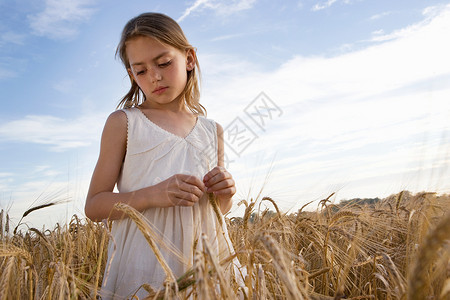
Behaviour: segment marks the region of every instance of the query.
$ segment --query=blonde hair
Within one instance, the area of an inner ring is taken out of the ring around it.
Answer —
[[[163,43],[171,46],[183,52],[190,50],[195,52],[196,49],[190,45],[181,28],[173,19],[163,14],[157,13],[144,13],[128,21],[122,32],[121,39],[117,48],[116,53],[120,58],[126,69],[130,68],[129,60],[126,54],[126,42],[133,38],[141,36],[145,36],[154,38]],[[187,80],[186,85],[181,95],[184,99],[187,106],[193,113],[201,115],[206,115],[206,109],[199,103],[200,95],[199,82],[200,84],[200,67],[197,59],[195,56],[195,66],[191,71],[187,71]],[[130,77],[131,85],[129,92],[119,101],[118,108],[127,108],[137,106],[146,100],[145,95],[134,80]]]

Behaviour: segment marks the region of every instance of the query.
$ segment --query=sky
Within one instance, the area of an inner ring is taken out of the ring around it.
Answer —
[[[332,202],[354,198],[385,197],[400,191],[450,193],[450,60],[448,56],[450,52],[450,1],[327,0],[273,1],[266,0],[126,1],[86,0],[0,0],[0,208],[7,210],[13,224],[17,225],[22,214],[33,206],[55,201],[61,204],[31,213],[22,222],[21,227],[53,228],[57,222],[64,224],[74,214],[84,217],[84,203],[90,180],[98,155],[101,132],[107,116],[114,111],[121,97],[128,91],[129,83],[125,70],[114,54],[122,28],[129,19],[143,12],[152,11],[166,14],[179,22],[191,44],[196,47],[202,73],[201,101],[209,116],[225,128],[226,166],[236,181],[237,191],[230,215],[242,216],[243,206],[236,205],[241,201],[271,196],[283,211],[291,213],[313,200],[307,208],[316,209],[318,201],[333,193]]]

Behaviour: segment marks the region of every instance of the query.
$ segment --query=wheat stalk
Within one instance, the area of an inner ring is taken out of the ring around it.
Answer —
[[[154,253],[156,258],[162,267],[167,277],[174,286],[175,290],[178,290],[176,279],[172,271],[163,257],[161,252],[155,243],[152,237],[156,235],[151,228],[145,221],[142,215],[136,210],[128,205],[121,203],[117,203],[114,205],[114,209],[124,212],[129,217],[134,221],[140,231],[141,231]]]
[[[3,225],[4,211],[5,210],[1,209],[0,216],[0,240],[3,240],[3,234],[4,236],[3,229]]]
[[[217,198],[215,197],[213,193],[207,193],[208,195],[209,202],[212,206],[214,212],[219,223],[222,228],[223,225],[222,217],[222,213],[221,213],[217,202]]]
[[[269,253],[272,257],[272,262],[276,269],[278,274],[282,280],[283,283],[286,288],[288,299],[297,299],[301,300],[305,299],[303,293],[298,289],[295,276],[290,267],[289,267],[283,254],[274,240],[270,235],[266,234],[262,234],[257,236],[257,240],[261,241]]]
[[[425,299],[428,292],[427,289],[427,282],[426,278],[429,266],[435,258],[437,251],[443,244],[446,240],[450,239],[450,212],[441,220],[434,230],[429,233],[425,238],[421,246],[415,261],[414,267],[412,269],[411,276],[409,282],[409,286],[408,299],[415,300]]]
[[[225,299],[232,299],[230,292],[229,292],[231,289],[229,285],[228,281],[224,276],[224,270],[220,267],[218,262],[216,259],[216,254],[213,253],[209,244],[206,234],[202,234],[202,242],[205,253],[208,260],[210,262],[218,277],[222,295]]]

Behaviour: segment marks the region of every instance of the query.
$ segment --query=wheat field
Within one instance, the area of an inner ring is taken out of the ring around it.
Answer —
[[[245,288],[223,276],[222,269],[226,262],[217,262],[206,245],[203,250],[196,253],[193,268],[180,278],[173,278],[168,269],[165,289],[156,292],[147,285],[142,285],[149,293],[148,299],[234,299],[239,297],[243,299],[444,299],[450,299],[450,196],[424,192],[413,195],[406,191],[372,203],[365,201],[347,201],[337,205],[331,203],[330,197],[308,205],[313,211],[303,208],[294,213],[286,214],[278,210],[275,199],[269,197],[239,202],[246,207],[243,217],[226,218],[230,237],[233,242],[238,259],[247,269]],[[94,299],[98,297],[106,261],[106,250],[109,238],[107,224],[92,222],[74,215],[69,223],[64,225],[57,224],[54,229],[40,230],[33,228],[18,230],[11,230],[7,212],[1,210],[0,218],[0,299]],[[150,243],[149,227],[140,215],[128,206],[117,206],[135,221]]]

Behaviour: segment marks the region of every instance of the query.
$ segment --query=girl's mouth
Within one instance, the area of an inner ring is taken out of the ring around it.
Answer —
[[[151,93],[159,95],[160,94],[164,93],[167,89],[169,87],[158,87]]]

